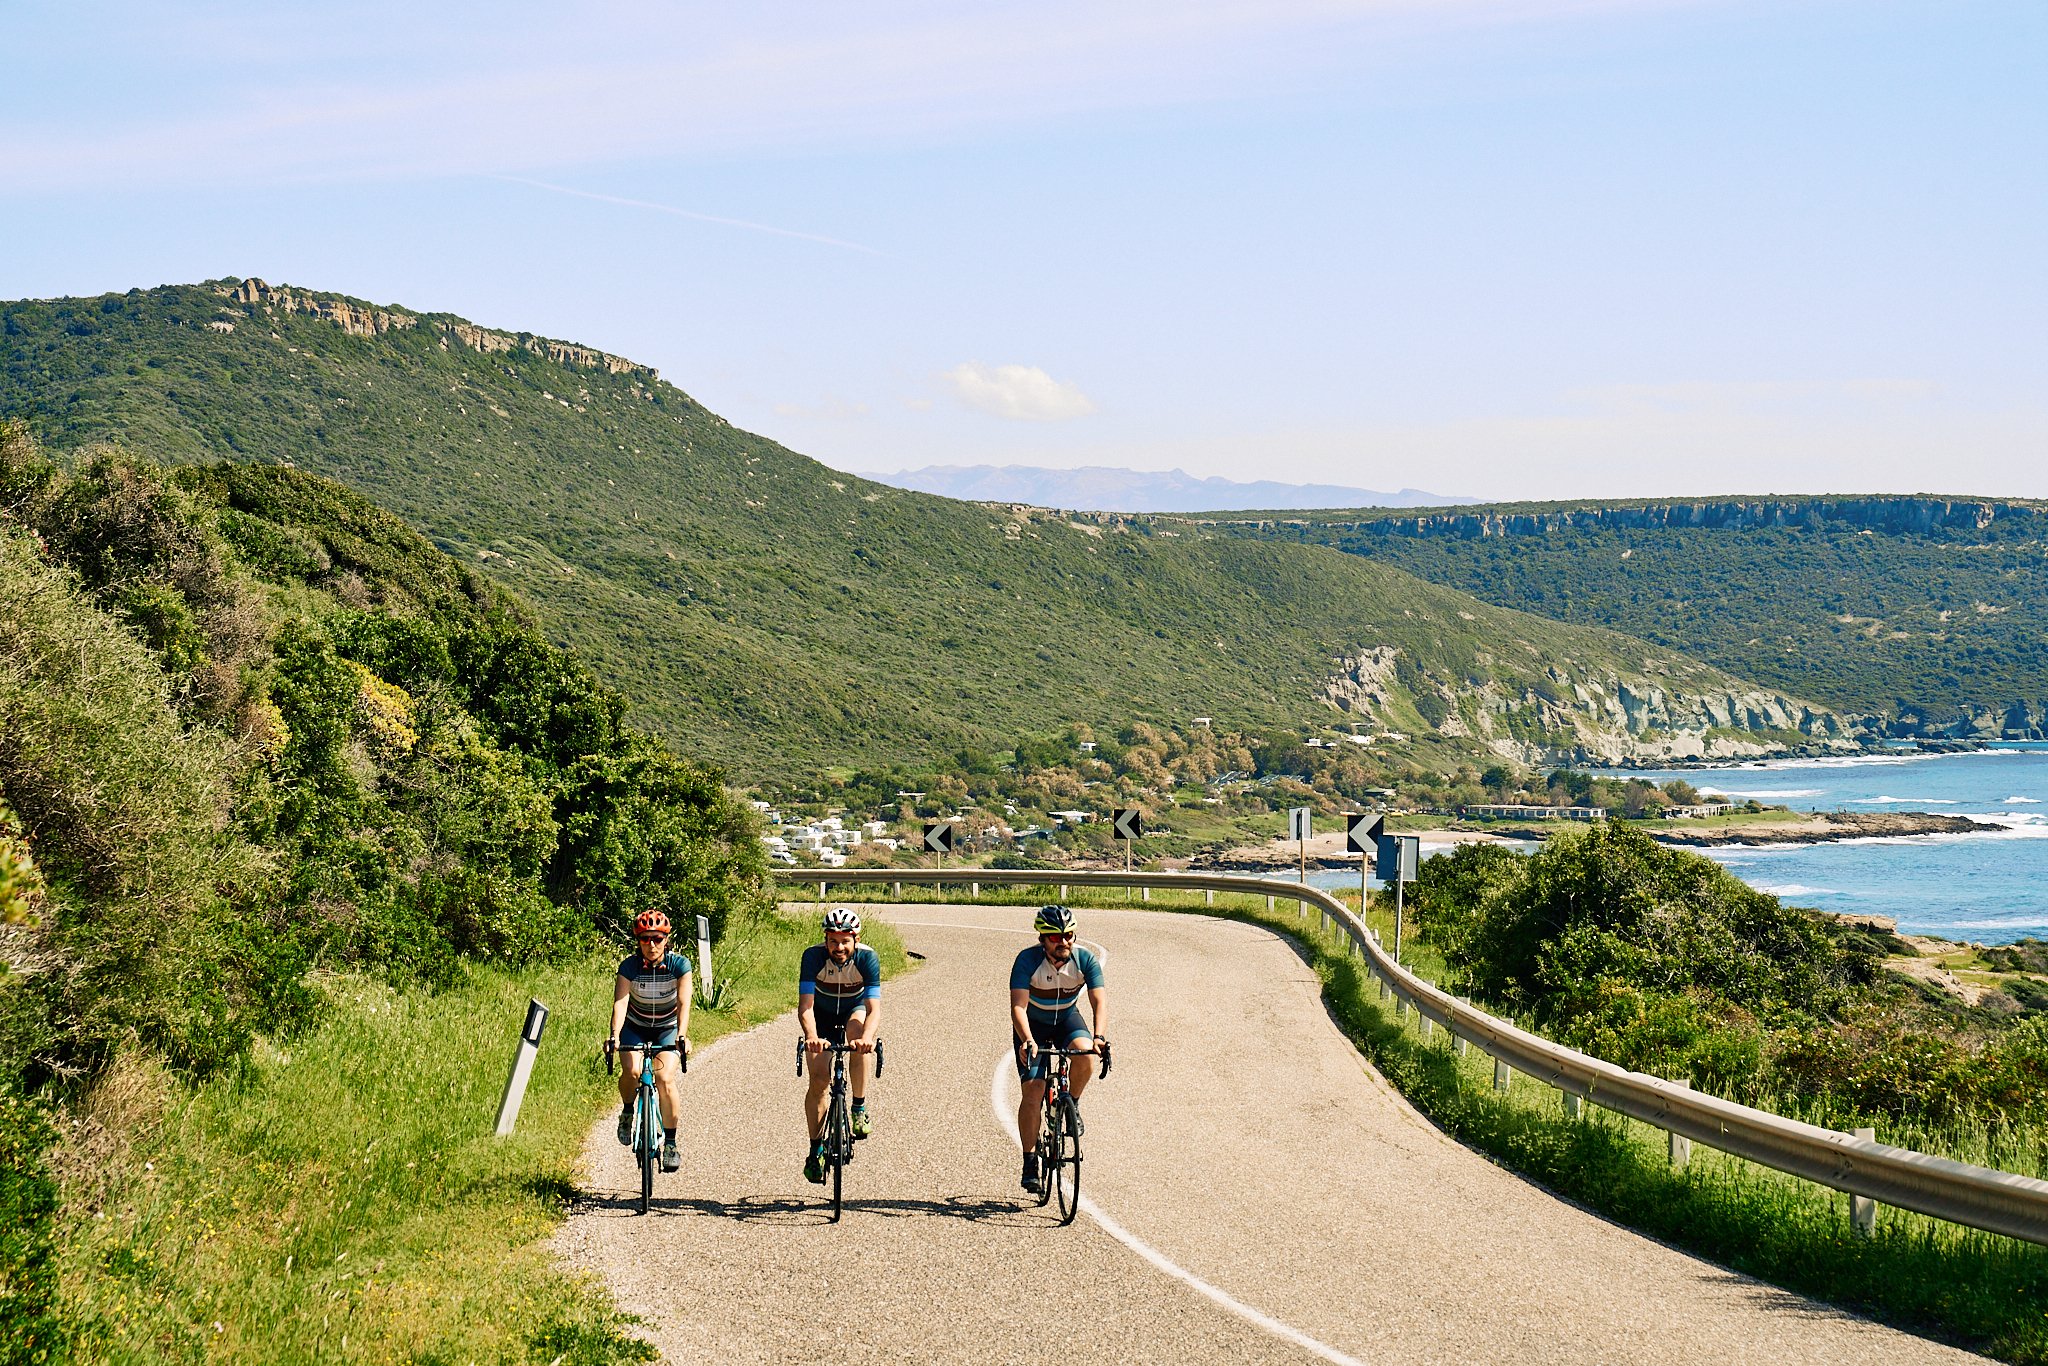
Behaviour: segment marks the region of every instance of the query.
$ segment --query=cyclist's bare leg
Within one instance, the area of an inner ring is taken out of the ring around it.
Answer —
[[[871,1078],[871,1054],[854,1053],[848,1057],[851,1096],[863,1098],[868,1098]],[[846,1032],[846,1039],[849,1044],[855,1043],[864,1038],[868,1022],[866,1015],[857,1015],[849,1022]]]
[[[639,1050],[620,1049],[617,1054],[619,1062],[618,1077],[618,1088],[623,1106],[631,1106],[634,1102],[640,1078],[641,1055]]]
[[[824,1053],[813,1056],[806,1054],[806,1068],[807,1090],[804,1106],[809,1136],[814,1143],[823,1131],[828,1103],[828,1090],[830,1082],[831,1054]]]
[[[656,1054],[655,1066],[657,1091],[665,1129],[677,1128],[681,1100],[680,1068],[677,1055],[671,1051]]]
[[[1073,1057],[1070,1061],[1069,1090],[1077,1103],[1095,1073],[1094,1055],[1091,1053]]]
[[[1018,1124],[1022,1149],[1027,1155],[1035,1150],[1040,1134],[1043,1100],[1047,1084],[1044,1080],[1024,1081],[1018,1115]]]

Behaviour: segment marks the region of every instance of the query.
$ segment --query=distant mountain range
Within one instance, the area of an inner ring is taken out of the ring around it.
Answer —
[[[1340,486],[1287,484],[1273,481],[1239,482],[1218,477],[1198,478],[1178,469],[1163,472],[1104,467],[1065,469],[982,466],[933,466],[894,473],[862,473],[862,477],[895,487],[969,501],[1009,503],[1078,510],[1143,513],[1166,513],[1233,510],[1287,510],[1380,507],[1436,507],[1473,504],[1482,500],[1407,489],[1392,493]]]

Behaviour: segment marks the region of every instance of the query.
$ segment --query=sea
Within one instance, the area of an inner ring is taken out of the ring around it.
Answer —
[[[1646,778],[1657,783],[1683,777],[1702,791],[1803,810],[1918,811],[1971,816],[1994,826],[1981,833],[1866,838],[1824,843],[1718,847],[1699,850],[1754,887],[1797,905],[1839,913],[1882,915],[1896,920],[1900,932],[1992,945],[2048,935],[2048,742],[2009,742],[1949,755],[1900,752],[1801,760],[1776,760],[1679,770],[1630,770],[1601,776]],[[1356,873],[1310,874],[1315,885],[1356,887]]]

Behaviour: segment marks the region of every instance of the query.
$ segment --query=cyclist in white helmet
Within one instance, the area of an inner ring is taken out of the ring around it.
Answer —
[[[809,1141],[804,1178],[816,1184],[825,1180],[823,1130],[825,1125],[831,1067],[822,1064],[826,1043],[840,1040],[856,1049],[849,1061],[852,1096],[851,1122],[854,1139],[865,1139],[873,1129],[867,1106],[870,1055],[879,1030],[881,971],[878,955],[859,941],[862,920],[851,907],[833,907],[822,916],[823,942],[805,949],[799,969],[798,1014],[808,1061],[805,1071],[808,1084],[804,1105]]]

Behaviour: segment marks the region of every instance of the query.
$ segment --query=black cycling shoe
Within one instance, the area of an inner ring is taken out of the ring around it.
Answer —
[[[661,1148],[659,1168],[665,1173],[674,1173],[680,1168],[680,1155],[677,1143],[673,1140],[666,1140]]]
[[[1041,1193],[1042,1185],[1039,1157],[1035,1152],[1024,1155],[1021,1185],[1025,1191],[1034,1195]]]
[[[1069,1129],[1077,1137],[1083,1136],[1085,1132],[1085,1126],[1078,1106],[1078,1102],[1070,1097],[1066,1102],[1066,1116]]]

